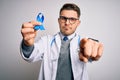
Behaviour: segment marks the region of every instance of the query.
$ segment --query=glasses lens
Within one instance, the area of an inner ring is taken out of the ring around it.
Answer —
[[[77,19],[75,18],[69,18],[69,22],[72,24],[74,24],[75,23]]]
[[[76,18],[72,18],[74,17],[68,18],[64,16],[60,16],[60,18],[61,22],[65,23],[68,19],[70,24],[73,24],[77,21],[75,20],[79,20]]]
[[[60,16],[61,23],[62,22],[66,22],[67,20],[67,18],[63,16]]]

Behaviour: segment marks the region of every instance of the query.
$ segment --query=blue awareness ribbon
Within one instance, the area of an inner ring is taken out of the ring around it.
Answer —
[[[42,30],[46,30],[45,29],[43,25],[44,19],[44,15],[41,13],[39,13],[36,18],[37,21],[42,23],[42,25],[37,25],[33,28],[36,30],[40,30],[38,29]]]

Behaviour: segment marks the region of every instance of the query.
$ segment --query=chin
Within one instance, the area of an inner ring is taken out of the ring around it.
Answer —
[[[63,35],[68,36],[74,33],[74,32],[65,31],[61,31]]]

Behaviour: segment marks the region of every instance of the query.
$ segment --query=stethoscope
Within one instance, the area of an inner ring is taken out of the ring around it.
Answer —
[[[50,46],[53,47],[51,46],[55,43],[55,39],[57,38],[55,38],[57,34],[55,34],[51,42]],[[78,35],[78,41],[77,39],[78,43],[78,46],[81,46],[80,45],[80,35]],[[77,49],[76,51],[79,52],[80,51],[79,47]]]

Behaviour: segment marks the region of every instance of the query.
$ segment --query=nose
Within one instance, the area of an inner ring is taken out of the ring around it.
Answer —
[[[69,19],[66,19],[66,22],[64,23],[69,24]]]

